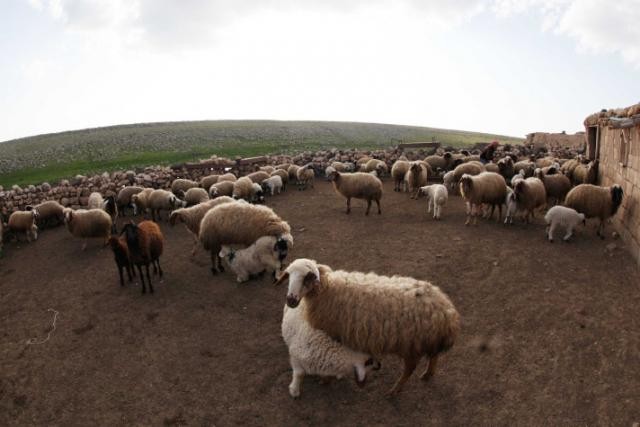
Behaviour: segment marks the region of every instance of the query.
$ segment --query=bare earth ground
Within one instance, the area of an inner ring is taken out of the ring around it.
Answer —
[[[402,368],[393,356],[383,359],[383,367],[362,390],[348,379],[321,386],[315,377],[306,377],[300,400],[290,399],[287,388],[290,378],[287,350],[279,334],[286,289],[271,287],[269,278],[239,285],[229,273],[212,278],[207,254],[202,251],[190,258],[191,241],[183,228],[162,225],[167,241],[163,262],[165,277],[153,296],[141,296],[138,284],[120,288],[111,252],[95,242],[86,250],[62,228],[46,230],[36,244],[9,243],[0,264],[0,425],[112,425],[123,424],[166,425],[517,425],[629,425],[640,420],[640,274],[624,250],[604,251],[608,242],[596,238],[593,224],[579,230],[573,244],[546,243],[541,218],[536,225],[506,227],[483,221],[476,227],[464,227],[464,209],[460,197],[452,197],[440,223],[426,216],[426,203],[392,191],[392,183],[386,182],[382,216],[363,217],[363,202],[355,201],[351,217],[344,214],[345,203],[326,182],[316,181],[316,189],[304,192],[290,191],[267,202],[292,225],[295,242],[293,257],[310,257],[336,268],[404,274],[431,281],[449,294],[463,317],[463,330],[455,347],[442,358],[435,379],[425,385],[414,375],[398,398],[384,397]],[[45,338],[52,322],[51,306],[60,313],[50,340],[41,345],[25,345],[29,337]]]

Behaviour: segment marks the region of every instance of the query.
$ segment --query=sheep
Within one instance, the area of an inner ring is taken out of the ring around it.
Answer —
[[[187,179],[183,179],[179,178],[174,180],[171,184],[171,191],[174,195],[179,196],[183,195],[180,193],[185,193],[188,189],[200,186],[197,182]]]
[[[513,166],[514,172],[516,174],[520,172],[520,170],[524,170],[524,174],[525,178],[532,177],[535,169],[535,163],[529,160],[522,160],[522,161],[515,162]]]
[[[156,221],[156,212],[158,216],[158,220],[161,220],[160,212],[163,210],[171,211],[176,208],[186,206],[186,202],[179,199],[175,195],[168,191],[160,189],[158,189],[151,192],[148,198],[148,207],[151,211],[153,221]]]
[[[314,178],[315,174],[314,170],[311,165],[312,164],[308,164],[304,166],[299,168],[296,173],[296,177],[298,185],[298,190],[302,191],[306,189],[310,185],[313,190],[314,186]]]
[[[489,162],[491,163],[486,163],[484,166],[486,171],[489,172],[500,173],[500,171],[499,166],[495,163]]]
[[[199,239],[205,249],[211,252],[212,266],[211,270],[213,274],[224,271],[220,263],[219,253],[222,245],[238,245],[249,246],[262,236],[280,236],[291,231],[289,225],[272,210],[266,206],[237,203],[225,203],[215,207],[207,212],[201,221],[199,235]]]
[[[580,155],[578,158],[568,160],[561,165],[561,172],[565,175],[571,180],[573,180],[573,173],[577,166],[581,164],[582,158]]]
[[[220,175],[215,174],[211,175],[205,176],[200,179],[200,187],[208,191],[212,185],[218,182]]]
[[[86,238],[102,238],[105,245],[108,244],[108,240],[110,236],[112,228],[112,220],[108,213],[101,209],[93,209],[89,210],[79,209],[75,211],[69,208],[65,208],[64,212],[65,218],[65,224],[69,232],[75,237],[85,239],[83,243],[82,250],[86,250],[87,244]]]
[[[331,163],[329,167],[330,167],[339,172],[347,172],[351,169],[350,165],[346,165],[348,164],[341,162],[335,161]]]
[[[557,174],[560,170],[560,164],[556,162],[551,165],[540,168],[541,171],[546,175],[553,175]],[[535,172],[534,170],[534,174],[535,176]]]
[[[337,170],[331,166],[327,166],[325,169],[325,175],[327,178],[328,181],[328,176],[333,172]]]
[[[346,213],[350,215],[351,207],[350,209],[351,198],[362,199],[367,201],[367,207],[365,215],[369,214],[372,200],[376,202],[378,209],[378,214],[381,214],[380,200],[382,197],[383,188],[382,183],[378,178],[368,174],[360,172],[352,173],[341,173],[336,171],[331,174],[330,178],[336,191],[347,199],[347,209]]]
[[[252,182],[260,184],[266,179],[269,178],[270,174],[264,171],[256,171],[245,176],[252,180]]]
[[[420,187],[425,186],[428,180],[428,172],[426,168],[421,163],[417,162],[413,162],[410,166],[408,171],[406,172],[404,180],[407,188],[411,194],[412,192],[411,199],[417,198],[419,191]]]
[[[234,174],[229,172],[219,176],[217,183],[223,182],[227,181],[234,182],[238,179],[237,178]]]
[[[431,212],[432,206],[434,211],[433,218],[437,220],[441,219],[441,211],[442,207],[446,204],[448,197],[448,192],[446,186],[441,184],[431,184],[433,185],[423,186],[419,188],[419,193],[426,195],[427,199],[427,204],[428,208],[427,212]]]
[[[505,217],[504,224],[513,224],[513,219],[517,212],[517,204],[514,191],[508,187],[507,192],[505,199],[506,211]]]
[[[394,181],[394,191],[398,192],[401,191],[401,186],[403,186],[405,182],[404,179],[406,174],[409,170],[411,164],[407,161],[399,160],[392,165],[391,176]]]
[[[521,180],[525,179],[525,172],[522,168],[518,173],[513,175],[510,182],[512,188],[515,187],[516,183]]]
[[[114,255],[114,259],[119,272],[120,286],[124,287],[123,269],[126,269],[130,283],[132,281],[132,277],[135,276],[135,272],[129,259],[129,251],[127,245],[126,239],[122,237],[111,236],[108,241]]]
[[[599,164],[598,159],[587,164],[578,164],[573,171],[572,176],[572,181],[574,185],[587,184],[595,184],[597,179],[598,167]]]
[[[300,168],[300,166],[293,164],[289,166],[287,170],[289,175],[289,181],[293,181],[297,186],[298,184],[297,172]]]
[[[186,204],[186,206],[192,206],[209,200],[209,196],[207,190],[198,187],[194,187],[187,190],[184,196],[184,201]]]
[[[103,209],[104,205],[104,200],[102,195],[98,192],[92,192],[88,198],[88,202],[87,209]]]
[[[505,179],[507,181],[511,180],[515,173],[513,160],[508,156],[498,160],[497,165],[499,169],[499,172]]]
[[[245,176],[240,178],[235,182],[234,181],[232,196],[235,199],[243,199],[249,202],[252,202],[255,196],[255,190],[253,186],[254,183],[251,180],[251,179]]]
[[[152,188],[145,188],[140,192],[132,195],[131,200],[134,205],[134,212],[140,212],[144,215],[147,211],[149,203],[148,204],[149,199],[149,195],[154,191]]]
[[[211,186],[209,190],[209,197],[212,199],[222,196],[232,196],[235,182],[231,181],[219,181]]]
[[[455,186],[459,184],[461,177],[466,174],[473,176],[477,175],[485,171],[484,167],[481,163],[477,162],[471,162],[469,163],[463,163],[455,167],[453,171],[453,181]]]
[[[287,172],[281,169],[276,169],[271,175],[271,177],[276,176],[280,176],[280,177],[282,181],[282,191],[286,191],[286,187],[288,183],[289,179],[289,176]]]
[[[223,244],[218,255],[221,259],[225,259],[232,271],[236,274],[238,283],[244,282],[257,275],[267,271],[272,271],[275,277],[282,269],[282,263],[286,257],[289,249],[293,244],[293,238],[288,232],[278,237],[274,236],[264,236],[259,238],[250,246],[246,248],[235,250],[231,247]]]
[[[453,158],[451,152],[445,152],[442,156],[438,155],[432,155],[425,157],[424,161],[430,165],[433,170],[437,172],[439,170],[445,171],[449,171],[451,168]]]
[[[537,168],[535,171],[535,176],[543,182],[545,188],[547,199],[549,203],[559,204],[563,202],[567,194],[571,188],[571,180],[562,174],[546,175],[541,168]]]
[[[545,221],[547,225],[546,230],[549,242],[553,243],[553,233],[558,226],[565,228],[566,232],[563,239],[566,243],[573,234],[573,228],[581,222],[586,225],[585,215],[583,213],[579,213],[573,209],[562,206],[554,206],[545,214]]]
[[[117,224],[118,214],[119,214],[115,196],[112,195],[105,198],[103,204],[103,210],[108,213],[112,220],[112,232],[117,234],[117,228],[116,230]]]
[[[443,183],[447,189],[452,191],[455,190],[455,184],[456,186],[455,179],[455,172],[453,171],[449,171],[444,174],[443,179]]]
[[[36,222],[39,216],[38,210],[28,207],[28,209],[24,211],[16,211],[11,214],[8,220],[7,227],[8,230],[14,233],[24,233],[28,243],[33,238],[34,242],[38,237],[38,229]]]
[[[260,171],[263,171],[270,175],[275,171],[275,169],[274,167],[270,165],[266,165],[259,168]]]
[[[535,210],[546,206],[547,197],[544,184],[540,179],[534,177],[530,177],[518,181],[514,187],[514,195],[517,206],[517,210],[521,211],[525,213],[524,219],[527,224],[534,216]]]
[[[311,327],[323,331],[342,344],[354,350],[378,356],[394,354],[404,359],[404,371],[389,393],[398,393],[415,368],[422,356],[429,358],[429,366],[420,378],[427,380],[434,374],[439,355],[452,347],[460,330],[460,317],[450,300],[439,288],[427,282],[408,277],[396,276],[390,277],[369,273],[334,271],[326,265],[320,265],[309,259],[297,259],[290,264],[280,278],[276,281],[276,285],[289,280],[286,302],[290,308],[295,308],[304,300],[305,318]]]
[[[261,185],[257,183],[252,183],[253,197],[251,201],[253,203],[264,203],[265,201],[265,193]]]
[[[322,331],[311,327],[304,317],[304,301],[295,310],[284,305],[281,329],[282,336],[288,348],[291,368],[292,368],[292,380],[288,388],[290,394],[294,399],[301,395],[301,385],[305,375],[316,375],[341,378],[353,375],[357,384],[362,387],[370,370],[379,370],[381,366],[379,362],[366,353],[355,351],[334,340]]]
[[[277,165],[275,167],[276,170],[282,170],[286,172],[288,172],[288,170],[291,165],[290,163],[285,163]]]
[[[201,220],[208,211],[214,207],[224,203],[234,202],[233,198],[226,196],[221,196],[209,201],[191,207],[175,209],[170,215],[169,220],[170,225],[173,226],[177,223],[183,222],[186,229],[193,235],[194,241],[194,245],[192,249],[191,256],[195,255],[199,242],[198,236],[199,234]]]
[[[604,234],[605,220],[615,215],[623,200],[623,188],[616,184],[610,187],[601,187],[590,184],[580,184],[572,189],[567,195],[565,201],[565,205],[576,210],[577,212],[585,214],[585,218],[599,218],[600,222],[597,231],[597,235],[604,239]]]
[[[356,168],[359,170],[361,170],[366,167],[366,165],[372,158],[369,156],[366,155],[361,157],[356,161]]]
[[[132,198],[133,195],[141,192],[145,189],[143,187],[135,186],[124,186],[118,193],[116,199],[119,211],[122,212],[122,216],[126,215],[126,208],[131,207],[135,216],[138,207],[133,203]]]
[[[129,252],[129,257],[131,264],[137,266],[139,275],[142,285],[142,294],[146,294],[146,288],[144,278],[142,271],[142,266],[146,266],[146,271],[147,281],[149,285],[150,293],[154,293],[149,272],[149,262],[154,266],[154,274],[158,274],[161,279],[163,274],[159,259],[163,251],[164,243],[164,238],[159,227],[155,222],[149,221],[143,221],[136,225],[132,222],[124,225],[122,233],[125,237],[126,242]]]
[[[278,175],[274,175],[263,181],[262,188],[265,193],[269,192],[271,196],[276,194],[280,194],[281,190],[283,186],[282,178]]]
[[[388,166],[384,161],[376,159],[371,159],[364,165],[364,172],[368,172],[377,171],[378,176],[382,177],[388,170]]]
[[[50,200],[40,203],[33,208],[38,212],[38,216],[37,220],[38,222],[39,228],[45,228],[43,227],[50,224],[53,222],[57,225],[64,223],[64,208],[58,201]]]
[[[459,183],[460,193],[467,203],[467,217],[465,225],[469,225],[472,215],[474,226],[477,222],[477,212],[483,203],[491,205],[491,212],[489,217],[492,217],[496,204],[499,208],[498,221],[501,221],[502,209],[502,205],[506,196],[506,183],[502,175],[492,172],[483,172],[474,176],[465,173],[461,178]]]

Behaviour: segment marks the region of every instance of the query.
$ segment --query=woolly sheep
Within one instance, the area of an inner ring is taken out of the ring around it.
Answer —
[[[438,155],[432,155],[428,156],[423,160],[431,166],[432,170],[436,172],[439,170],[445,171],[449,171],[451,168],[453,158],[451,152],[445,152],[442,156]]]
[[[31,239],[37,240],[38,236],[38,228],[36,224],[39,214],[37,210],[32,208],[25,211],[16,211],[11,214],[8,220],[7,229],[15,233],[24,233],[28,242],[31,242]]]
[[[162,189],[158,189],[151,192],[148,198],[148,207],[151,211],[153,221],[156,221],[156,212],[159,220],[161,219],[160,212],[163,210],[171,211],[179,207],[185,207],[186,203],[176,197],[176,195],[168,191]]]
[[[561,174],[546,175],[543,170],[538,168],[535,172],[535,176],[543,182],[545,188],[547,199],[549,203],[558,204],[563,203],[567,193],[571,190],[571,182],[568,177]]]
[[[540,179],[533,177],[527,178],[517,182],[514,187],[514,196],[517,206],[517,210],[521,211],[525,214],[524,217],[525,222],[529,223],[534,216],[535,210],[544,208],[546,205],[546,200],[547,198],[544,184]]]
[[[597,178],[598,166],[599,164],[598,159],[587,164],[578,164],[573,171],[572,176],[572,181],[574,185],[585,184],[595,184]]]
[[[265,202],[265,198],[264,191],[261,185],[257,183],[252,183],[253,197],[251,201],[253,203],[263,203]]]
[[[418,162],[414,162],[410,164],[409,169],[405,175],[404,181],[408,190],[411,194],[411,199],[417,198],[419,191],[420,187],[425,186],[428,180],[428,172],[425,166]]]
[[[134,212],[140,212],[144,215],[147,212],[149,195],[154,191],[152,188],[145,188],[140,192],[131,196],[131,200],[135,206]]]
[[[484,166],[477,162],[472,162],[468,163],[463,163],[455,167],[453,171],[453,179],[454,185],[458,185],[462,176],[466,174],[472,176],[477,175],[485,171]]]
[[[116,224],[117,224],[118,214],[119,214],[115,196],[111,195],[104,199],[103,206],[103,210],[108,213],[112,220],[112,231],[114,234],[117,233]]]
[[[174,195],[179,196],[181,195],[191,188],[197,187],[200,185],[196,182],[188,179],[184,179],[178,178],[173,181],[171,185],[171,191]]]
[[[337,170],[331,166],[327,166],[325,169],[325,175],[327,178],[328,181],[328,176],[333,172]]]
[[[378,213],[381,214],[380,200],[382,197],[383,188],[382,183],[379,179],[369,174],[360,172],[352,173],[342,173],[335,171],[329,177],[333,184],[335,190],[347,199],[347,214],[350,214],[351,198],[362,199],[367,201],[367,207],[365,215],[369,214],[372,200],[376,202],[378,209]]]
[[[269,178],[270,174],[264,171],[257,171],[246,175],[252,182],[260,184],[266,179]]]
[[[298,190],[304,190],[310,185],[313,190],[314,186],[314,178],[315,174],[314,170],[311,165],[312,164],[308,164],[299,168],[296,173],[296,177],[298,185]]]
[[[513,160],[508,156],[497,161],[497,165],[499,169],[499,172],[505,179],[507,181],[511,180],[515,173]]]
[[[234,182],[233,189],[232,197],[235,199],[243,199],[249,202],[253,202],[255,195],[256,197],[255,190],[253,183],[251,179],[245,176],[240,178]]]
[[[249,246],[262,236],[280,236],[291,231],[289,225],[272,210],[266,206],[235,202],[237,203],[225,203],[215,207],[207,212],[201,221],[199,235],[199,239],[205,249],[211,252],[212,268],[212,273],[224,271],[220,263],[219,254],[222,245],[234,245]]]
[[[209,196],[207,190],[198,187],[194,187],[187,190],[184,196],[184,201],[186,204],[186,206],[192,206],[209,200]]]
[[[122,233],[125,237],[129,253],[130,262],[137,267],[142,286],[142,294],[146,294],[146,288],[141,266],[145,266],[147,279],[151,293],[155,293],[151,282],[149,270],[150,262],[154,268],[154,274],[158,274],[161,279],[163,274],[159,259],[163,251],[164,243],[164,237],[159,227],[155,222],[149,221],[143,221],[136,225],[133,223],[125,224]]]
[[[131,206],[134,216],[137,212],[137,208],[132,200],[132,196],[139,193],[145,189],[143,187],[135,186],[124,186],[118,193],[116,199],[119,211],[122,212],[122,216],[126,215],[126,208]]]
[[[288,172],[288,170],[291,165],[290,163],[285,163],[277,165],[275,167],[276,170],[283,170],[286,172]]]
[[[292,368],[292,380],[289,386],[289,393],[294,399],[301,395],[301,385],[305,375],[317,375],[325,377],[336,377],[340,379],[354,374],[356,382],[359,386],[364,385],[368,372],[380,369],[380,363],[368,354],[352,350],[333,339],[322,331],[311,327],[304,318],[304,301],[295,310],[284,305],[281,329],[282,336],[288,348],[291,368]]]
[[[581,222],[585,225],[585,215],[576,211],[573,209],[562,206],[554,206],[545,214],[545,221],[547,225],[546,231],[547,233],[549,242],[553,242],[553,236],[554,232],[558,226],[565,228],[566,232],[563,238],[564,241],[568,241],[572,235],[574,227]]]
[[[103,209],[104,205],[104,200],[102,195],[98,192],[92,192],[89,197],[88,200],[88,204],[87,209]]]
[[[278,175],[274,175],[263,181],[262,186],[264,192],[267,193],[268,191],[271,196],[276,194],[280,194],[281,190],[283,186],[282,178]]]
[[[500,173],[500,170],[496,163],[489,162],[491,163],[486,163],[484,166],[486,171],[489,172]]]
[[[538,168],[542,168],[551,166],[556,163],[556,159],[553,157],[546,157],[542,158],[539,158],[535,160],[535,167]]]
[[[616,184],[610,187],[601,187],[590,184],[582,184],[573,188],[567,195],[565,201],[565,205],[576,210],[577,212],[585,214],[585,218],[599,218],[600,222],[597,231],[597,235],[604,239],[604,234],[605,220],[615,215],[623,200],[623,188]]]
[[[516,183],[521,180],[525,179],[525,171],[521,169],[518,173],[513,175],[510,182],[512,188],[515,187]]]
[[[289,175],[289,181],[291,181],[298,185],[298,182],[297,173],[300,168],[300,166],[293,164],[291,164],[288,168],[287,170]]]
[[[282,190],[285,191],[289,180],[289,176],[288,172],[281,169],[276,169],[271,175],[271,177],[276,176],[280,176],[280,177],[282,181]]]
[[[64,223],[64,206],[57,202],[58,201],[51,200],[40,203],[33,208],[38,212],[38,216],[37,220],[40,228],[44,228],[45,225],[49,225],[53,222],[57,225]]]
[[[112,228],[112,221],[110,216],[103,209],[96,209],[86,210],[82,209],[74,210],[66,207],[64,211],[65,219],[65,224],[69,232],[75,237],[85,239],[83,243],[82,250],[86,250],[87,244],[86,238],[102,238],[105,245],[108,243]]]
[[[270,165],[266,165],[259,168],[260,171],[263,171],[270,175],[275,171],[275,169],[274,167]]]
[[[573,181],[573,173],[577,166],[581,164],[581,159],[582,161],[581,155],[579,158],[571,159],[568,160],[561,165],[561,172],[571,180]]]
[[[394,181],[394,191],[401,192],[401,186],[405,186],[405,179],[404,181],[405,176],[409,170],[411,164],[407,161],[399,160],[392,165],[391,176]]]
[[[331,163],[329,167],[330,167],[339,172],[347,172],[350,170],[351,166],[346,164],[342,162],[335,161]]]
[[[513,224],[513,219],[517,212],[517,204],[514,191],[510,188],[507,188],[507,193],[505,198],[506,212],[505,217],[504,224]]]
[[[234,182],[238,179],[237,178],[234,174],[229,172],[219,176],[217,183],[225,182],[226,181]]]
[[[434,211],[433,218],[437,220],[441,219],[441,211],[442,207],[446,204],[448,197],[448,192],[446,186],[441,184],[432,184],[434,185],[422,186],[419,191],[420,193],[426,195],[427,199],[427,204],[428,208],[427,212],[431,212],[432,206]]]
[[[388,167],[384,161],[376,159],[370,159],[365,165],[363,171],[368,172],[376,171],[377,175],[381,177],[388,171]]]
[[[231,197],[233,194],[233,189],[236,182],[230,181],[219,181],[211,186],[209,190],[209,195],[211,199],[213,199],[222,196],[227,196]]]
[[[491,213],[488,217],[492,217],[496,204],[499,208],[498,221],[501,221],[502,209],[502,205],[506,196],[506,183],[504,179],[500,174],[492,172],[484,172],[474,176],[465,174],[461,177],[459,185],[461,194],[467,203],[467,217],[465,225],[469,224],[472,216],[474,225],[477,223],[477,214],[482,204],[487,204],[491,205]]]
[[[448,190],[455,190],[455,184],[456,186],[455,179],[455,172],[453,171],[448,171],[443,177],[443,183]]]
[[[286,257],[289,249],[293,244],[293,238],[288,232],[278,237],[274,236],[265,236],[261,237],[248,247],[243,249],[234,250],[231,246],[223,245],[219,253],[220,259],[225,259],[230,268],[236,274],[238,283],[245,282],[252,277],[267,271],[272,271],[275,277],[282,269],[282,263]]]
[[[404,372],[390,391],[391,395],[397,393],[416,368],[418,362],[424,356],[429,358],[429,366],[420,378],[427,380],[434,374],[439,355],[453,346],[460,328],[460,318],[449,298],[438,288],[427,282],[400,276],[387,277],[371,273],[336,271],[325,265],[320,265],[309,259],[297,259],[290,264],[276,284],[289,280],[286,302],[290,308],[296,308],[304,299],[305,307],[305,318],[311,327],[324,331],[332,338],[353,350],[371,354],[377,357],[387,354],[395,354],[404,360]]]
[[[513,167],[514,171],[515,174],[519,173],[523,169],[524,173],[525,178],[533,176],[533,175],[535,168],[535,163],[529,160],[522,160],[517,162],[515,162]]]
[[[213,184],[217,183],[220,176],[221,175],[215,174],[211,175],[205,176],[200,179],[200,187],[208,191]]]

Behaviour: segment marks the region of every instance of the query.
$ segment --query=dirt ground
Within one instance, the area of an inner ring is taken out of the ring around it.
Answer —
[[[462,332],[454,348],[441,358],[438,372],[429,384],[412,377],[397,398],[384,397],[401,371],[401,362],[393,357],[383,358],[383,366],[361,390],[349,379],[322,385],[314,377],[305,378],[301,399],[291,399],[287,388],[291,376],[287,352],[279,331],[286,289],[272,287],[269,278],[238,285],[230,273],[212,277],[204,250],[190,257],[191,239],[183,228],[161,224],[167,240],[163,264],[165,276],[153,295],[140,296],[140,285],[120,287],[111,252],[94,241],[85,252],[63,227],[44,231],[36,244],[8,243],[0,267],[0,425],[351,425],[630,425],[640,421],[640,273],[617,239],[598,240],[594,224],[579,229],[573,243],[547,243],[540,217],[535,225],[506,227],[482,221],[475,227],[464,227],[464,207],[459,197],[452,197],[439,223],[427,216],[425,200],[413,201],[405,194],[394,193],[390,182],[385,183],[382,215],[363,216],[363,202],[354,201],[352,215],[344,215],[345,203],[326,182],[317,181],[315,191],[290,191],[267,202],[291,224],[296,244],[290,256],[313,258],[334,268],[410,275],[441,287],[450,297],[463,317]],[[49,340],[39,345],[26,345],[30,338],[45,339],[54,318],[49,307],[60,312]]]

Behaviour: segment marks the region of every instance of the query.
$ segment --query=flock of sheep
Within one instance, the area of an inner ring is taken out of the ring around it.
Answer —
[[[292,397],[299,397],[303,375],[317,375],[339,377],[353,376],[358,384],[362,384],[371,370],[380,369],[379,356],[396,355],[403,359],[405,369],[389,393],[398,393],[424,356],[428,365],[420,377],[426,381],[434,374],[439,356],[453,346],[460,329],[460,317],[449,298],[436,286],[413,278],[334,270],[311,259],[297,258],[284,269],[286,257],[294,242],[289,224],[263,203],[266,195],[275,196],[295,182],[299,190],[313,188],[315,172],[312,166],[283,165],[263,167],[247,176],[237,177],[232,173],[204,176],[200,182],[176,178],[170,191],[132,186],[122,188],[118,194],[104,198],[100,193],[91,193],[88,209],[71,210],[51,200],[12,215],[5,226],[14,233],[24,233],[28,241],[37,239],[38,224],[63,223],[74,237],[83,239],[98,238],[111,247],[123,287],[125,270],[130,282],[138,271],[143,293],[154,291],[149,270],[162,277],[160,262],[165,240],[158,223],[164,214],[171,225],[182,223],[194,239],[193,255],[200,245],[211,254],[212,274],[223,272],[225,262],[241,283],[271,271],[277,285],[289,281],[281,331],[289,352],[294,376],[288,390]],[[482,164],[472,153],[447,153],[415,161],[400,158],[391,167],[381,160],[362,158],[355,164],[333,162],[325,172],[337,192],[346,199],[349,215],[353,198],[367,201],[367,216],[374,201],[381,215],[382,177],[390,175],[394,181],[394,190],[411,192],[411,199],[425,195],[434,218],[440,220],[450,192],[459,191],[467,205],[467,223],[476,223],[478,215],[491,218],[498,207],[498,221],[502,220],[502,207],[506,207],[505,224],[520,216],[527,223],[537,211],[552,206],[545,215],[550,242],[558,226],[565,230],[564,241],[569,239],[576,224],[588,218],[600,218],[598,233],[601,237],[604,221],[616,213],[623,196],[620,186],[600,187],[594,185],[597,162],[584,162],[581,158],[568,160],[552,158],[518,159],[508,155],[493,163]],[[149,215],[153,219],[127,223],[117,231],[117,218],[128,213]],[[441,177],[443,184],[426,185],[430,177]]]

